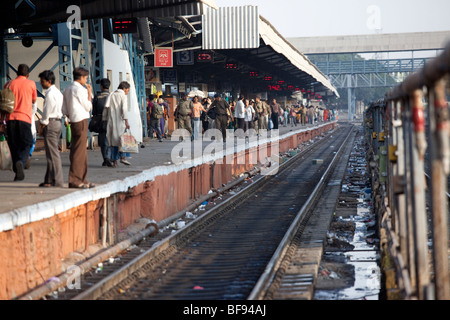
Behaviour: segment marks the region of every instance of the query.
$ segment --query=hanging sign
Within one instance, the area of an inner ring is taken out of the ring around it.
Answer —
[[[173,66],[173,52],[171,47],[162,47],[158,48],[155,48],[155,52],[154,55],[155,59],[154,64],[155,67],[163,67],[172,68]]]
[[[194,63],[194,59],[193,52],[191,51],[183,51],[181,52],[177,52],[177,64],[180,65],[193,65]]]

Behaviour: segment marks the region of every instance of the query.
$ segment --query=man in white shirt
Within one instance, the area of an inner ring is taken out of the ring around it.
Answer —
[[[69,183],[69,188],[90,188],[96,185],[87,182],[88,161],[87,154],[87,141],[88,121],[92,107],[92,87],[87,83],[89,71],[81,67],[76,67],[73,72],[74,82],[63,91],[63,102],[62,113],[70,120],[72,139],[71,143],[70,158]]]
[[[241,130],[245,132],[245,111],[244,98],[242,95],[240,96],[235,108],[235,119],[237,119],[237,129],[243,129]]]
[[[44,180],[45,181],[38,186],[43,187],[63,187],[63,174],[59,148],[59,140],[62,129],[62,112],[63,96],[55,85],[55,76],[53,72],[49,70],[45,70],[39,74],[40,81],[43,88],[47,90],[45,96],[42,118],[40,119],[39,126],[39,132],[43,135],[44,139],[45,149],[47,161],[47,168]]]

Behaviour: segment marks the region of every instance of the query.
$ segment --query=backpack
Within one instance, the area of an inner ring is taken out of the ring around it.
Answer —
[[[13,92],[10,88],[10,81],[7,86],[2,90],[0,92],[0,110],[10,114],[14,111],[15,101],[15,96]]]
[[[216,119],[216,111],[214,106],[213,108],[212,108],[207,112],[207,116],[212,119],[214,119],[212,120]]]
[[[104,108],[105,105],[109,96],[109,92],[103,92],[98,95],[95,96],[92,105],[93,103],[93,109],[92,116],[90,120],[89,125],[88,127],[89,131],[97,133],[105,132],[105,128],[103,126],[102,115]]]
[[[162,118],[164,114],[164,110],[163,106],[157,103],[153,105],[152,114],[153,118],[160,119]]]

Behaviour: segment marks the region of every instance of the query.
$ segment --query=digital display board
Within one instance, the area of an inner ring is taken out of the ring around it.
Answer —
[[[137,33],[137,19],[135,18],[128,18],[126,19],[112,19],[112,23],[113,33],[115,34],[136,33]]]
[[[235,70],[233,69],[238,69],[238,64],[236,63],[226,63],[225,68],[227,69],[231,69]]]
[[[197,62],[212,62],[213,58],[212,54],[208,52],[201,52],[197,54]]]

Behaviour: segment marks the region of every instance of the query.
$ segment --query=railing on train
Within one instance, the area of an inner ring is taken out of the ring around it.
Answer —
[[[446,97],[449,83],[450,67],[450,42],[441,56],[429,61],[420,71],[409,76],[405,81],[388,93],[384,99],[372,103],[366,111],[364,124],[370,143],[372,172],[376,172],[374,189],[380,195],[374,206],[381,210],[380,228],[386,231],[391,257],[394,264],[399,294],[405,299],[427,299],[450,300],[448,240],[449,226],[448,209],[447,180],[450,169],[450,144],[449,108]],[[428,184],[425,177],[425,166],[426,162],[431,177]],[[426,192],[429,192],[430,205],[427,209]]]

